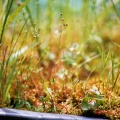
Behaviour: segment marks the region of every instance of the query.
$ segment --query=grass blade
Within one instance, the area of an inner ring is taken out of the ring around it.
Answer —
[[[30,1],[31,0],[26,0],[26,2],[25,2],[20,6],[9,16],[7,21],[6,26],[7,27],[13,20],[22,10]]]
[[[7,7],[5,18],[2,26],[0,30],[1,35],[0,36],[0,45],[2,43],[2,39],[5,28],[7,21],[10,11],[11,8],[13,3],[13,0],[9,3],[9,2],[8,0]]]
[[[9,90],[11,86],[12,82],[13,81],[16,74],[16,70],[15,72],[17,61],[13,61],[15,62],[13,63],[10,71],[7,78],[4,89],[4,96],[2,102],[3,104],[5,102],[8,96]]]
[[[31,0],[26,0],[26,2],[25,2],[20,6],[10,15],[9,14],[9,12],[7,15],[5,20],[4,21],[3,27],[1,27],[0,31],[1,35],[0,44],[2,42],[2,38],[4,30],[4,29],[8,27],[8,26],[14,19],[22,10],[30,1]],[[7,16],[9,15],[9,17]],[[11,2],[11,4],[12,4],[12,3]]]

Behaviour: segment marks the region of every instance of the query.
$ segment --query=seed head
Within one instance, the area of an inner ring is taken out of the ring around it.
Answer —
[[[35,39],[37,36],[34,36]]]
[[[68,24],[65,25],[68,26]]]
[[[21,4],[21,2],[19,1],[16,3],[19,7]]]
[[[61,18],[62,21],[64,21],[64,18]]]

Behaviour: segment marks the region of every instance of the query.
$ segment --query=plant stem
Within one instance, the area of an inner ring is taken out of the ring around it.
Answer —
[[[114,0],[111,0],[113,6],[117,15],[119,20],[120,20],[120,17],[118,12],[113,1]]]
[[[2,40],[5,27],[7,21],[8,15],[9,17],[10,10],[12,6],[13,2],[13,0],[11,0],[10,5],[9,4],[9,0],[8,1],[7,6],[8,8],[6,12],[6,14],[2,28],[1,34],[0,37],[0,45],[2,42]]]

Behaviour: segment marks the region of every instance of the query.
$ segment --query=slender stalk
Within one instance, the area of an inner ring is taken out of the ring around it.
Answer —
[[[8,0],[7,7],[8,8],[6,12],[6,14],[3,25],[0,37],[0,45],[2,42],[3,35],[5,28],[5,24],[6,26],[7,19],[9,15],[11,7],[12,7],[13,1],[14,0],[11,0],[10,4],[9,5],[9,0]]]
[[[111,0],[113,6],[117,15],[117,16],[120,21],[120,16],[118,12],[114,3],[113,0]]]
[[[118,68],[117,76],[115,80],[113,85],[113,89],[114,89],[118,80],[120,76],[120,72]]]

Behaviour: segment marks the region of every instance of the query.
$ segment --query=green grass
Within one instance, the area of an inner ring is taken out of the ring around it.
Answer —
[[[120,59],[119,54],[120,50],[119,33],[119,9],[120,1],[102,1],[99,3],[95,0],[91,1],[87,0],[76,1],[70,0],[62,1],[52,0],[43,1],[35,0],[22,0],[18,2],[12,0],[8,1],[6,0],[1,2],[0,3],[0,42],[0,106],[42,112],[66,113],[67,114],[83,115],[85,114],[89,116],[89,112],[93,115],[109,117],[111,119],[120,118],[119,105],[120,105],[119,92],[119,75]]]

